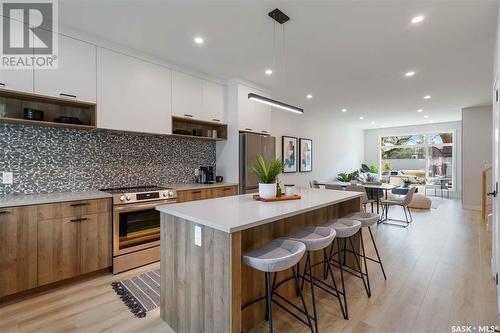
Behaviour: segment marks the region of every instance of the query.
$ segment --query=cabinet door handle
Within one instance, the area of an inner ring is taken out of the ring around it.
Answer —
[[[245,130],[252,131],[252,129],[250,128],[245,128]]]
[[[191,114],[184,114],[184,116],[189,117],[193,117],[193,115]]]
[[[90,204],[88,203],[75,203],[77,204],[73,204],[69,205],[72,207],[85,206]]]
[[[201,193],[201,190],[197,190],[199,191],[193,191],[190,193],[194,194]]]
[[[62,93],[58,94],[63,97],[75,98],[76,100],[77,96],[75,95],[68,94]]]
[[[8,211],[0,211],[0,214],[7,214],[11,212]]]
[[[226,191],[230,191],[232,189],[230,188],[225,188],[222,190]]]
[[[73,219],[69,221],[71,222],[79,222],[88,220],[88,218],[76,218],[78,219]]]
[[[218,119],[214,119],[216,118],[212,119],[212,121],[220,122],[220,120]]]

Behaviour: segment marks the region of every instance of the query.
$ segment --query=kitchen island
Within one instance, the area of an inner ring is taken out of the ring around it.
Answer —
[[[236,332],[247,331],[265,320],[265,302],[258,302],[241,310],[241,306],[265,294],[264,274],[244,265],[241,258],[242,254],[260,247],[276,238],[286,236],[306,226],[320,226],[332,218],[341,217],[351,212],[360,211],[360,201],[361,193],[355,192],[299,188],[300,200],[273,202],[262,202],[254,200],[251,194],[160,206],[156,207],[161,213],[161,317],[177,332]],[[295,290],[290,281],[280,287],[281,293],[291,298],[295,297]],[[278,280],[285,279],[291,272],[284,272],[278,275]],[[313,263],[323,257],[312,257]],[[318,270],[313,274],[321,274]]]

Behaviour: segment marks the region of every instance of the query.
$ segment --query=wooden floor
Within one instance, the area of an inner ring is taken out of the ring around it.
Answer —
[[[372,297],[368,299],[360,280],[351,276],[347,280],[350,321],[343,320],[337,302],[327,294],[319,292],[320,332],[451,332],[451,325],[500,325],[500,318],[496,313],[496,290],[489,273],[491,236],[479,218],[479,214],[461,210],[459,201],[444,199],[437,209],[421,212],[414,212],[414,225],[407,229],[388,225],[375,226],[375,234],[389,279],[385,282],[376,264],[368,264],[372,286]],[[29,332],[89,332],[173,332],[159,317],[159,310],[150,311],[145,318],[137,319],[128,310],[109,286],[112,281],[133,275],[158,266],[150,266],[115,276],[109,274],[59,287],[53,290],[4,305],[0,308],[0,333]],[[306,328],[276,308],[275,315],[275,332],[308,332]],[[266,331],[266,323],[253,331]]]

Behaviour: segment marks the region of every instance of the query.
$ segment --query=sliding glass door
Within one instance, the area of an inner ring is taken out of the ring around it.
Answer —
[[[381,157],[380,169],[382,174],[382,178],[386,180],[391,176],[408,178],[412,183],[433,183],[437,184],[446,183],[448,187],[452,188],[454,183],[455,156],[454,155],[454,134],[451,132],[440,132],[438,133],[416,134],[409,135],[389,136],[381,137]]]

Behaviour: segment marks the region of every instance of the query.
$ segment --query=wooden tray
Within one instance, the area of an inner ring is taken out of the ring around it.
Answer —
[[[269,198],[262,198],[258,195],[253,195],[253,199],[256,200],[266,202],[286,201],[289,200],[296,200],[301,199],[301,196],[297,194],[290,196],[283,195],[279,197]]]

